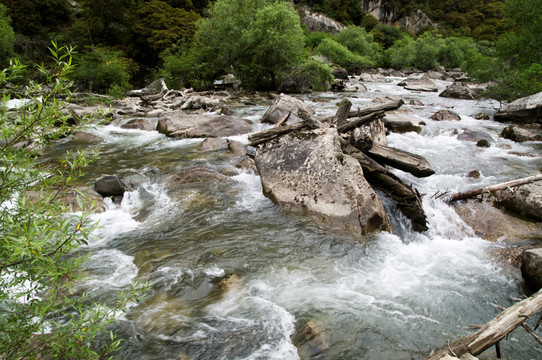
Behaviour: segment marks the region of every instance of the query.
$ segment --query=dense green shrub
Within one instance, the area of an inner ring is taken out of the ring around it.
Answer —
[[[375,66],[380,65],[382,54],[382,49],[379,44],[374,42],[374,37],[363,28],[355,26],[348,26],[335,36],[335,40],[339,43],[345,46],[352,52],[367,58],[372,61]]]
[[[471,53],[479,51],[475,42],[472,38],[458,37],[451,37],[444,39],[444,45],[440,49],[438,56],[438,60],[441,65],[449,69],[454,68],[461,67],[466,58],[466,54]]]
[[[282,78],[280,88],[280,89],[286,91],[304,92],[313,90],[314,91],[324,91],[329,90],[334,78],[331,67],[318,60],[310,59],[287,72]]]
[[[7,8],[0,3],[0,66],[6,66],[8,63],[8,59],[13,53],[13,48],[15,40],[15,34],[13,29],[10,24],[11,20],[7,15]]]
[[[345,46],[331,39],[324,39],[315,50],[315,53],[323,55],[333,63],[345,68],[348,72],[355,73],[360,71],[364,68],[376,66],[375,64],[371,59],[353,53]]]
[[[410,36],[395,26],[385,25],[378,25],[371,30],[371,34],[373,35],[374,41],[378,43],[383,49],[387,49],[391,47],[397,41],[405,38]]]
[[[128,59],[124,58],[120,52],[98,47],[94,47],[85,53],[79,54],[75,57],[76,68],[72,75],[72,77],[80,88],[99,93],[108,93],[114,86],[117,92],[119,88],[126,90],[130,88],[130,63]]]
[[[333,35],[329,33],[321,32],[315,32],[309,33],[308,31],[306,35],[305,33],[305,46],[311,49],[313,49],[317,47],[322,41],[323,40],[327,38],[332,39]]]
[[[218,0],[209,8],[209,17],[200,21],[197,25],[197,30],[190,48],[179,55],[180,59],[167,58],[168,72],[172,74],[186,86],[201,88],[210,86],[213,80],[220,75],[233,72],[243,83],[244,87],[263,89],[277,87],[283,73],[301,63],[304,57],[304,38],[298,15],[290,4],[286,2],[270,0]]]
[[[415,42],[415,56],[413,66],[418,69],[423,71],[432,70],[437,70],[439,66],[438,58],[444,45],[444,42],[441,36],[435,32],[424,32]]]
[[[403,69],[412,66],[414,62],[416,55],[416,50],[415,41],[410,37],[405,37],[401,39],[396,41],[393,46],[388,49],[384,52],[384,62],[385,66],[390,67],[397,69]]]

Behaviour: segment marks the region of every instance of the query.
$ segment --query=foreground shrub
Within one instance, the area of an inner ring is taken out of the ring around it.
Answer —
[[[328,91],[334,78],[331,67],[318,60],[311,59],[293,69],[285,74],[282,79],[280,87],[281,91],[292,92],[323,91]]]

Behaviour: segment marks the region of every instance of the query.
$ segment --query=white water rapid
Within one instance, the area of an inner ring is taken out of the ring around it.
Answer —
[[[259,176],[248,171],[239,171],[230,184],[198,184],[174,192],[167,190],[163,181],[169,174],[196,165],[218,168],[228,163],[230,156],[221,152],[204,152],[199,147],[200,140],[174,140],[157,133],[122,129],[115,124],[91,130],[105,139],[100,160],[88,179],[98,178],[102,173],[117,173],[122,178],[138,176],[142,185],[126,195],[121,205],[108,204],[105,212],[94,215],[101,227],[93,233],[88,249],[91,253],[87,267],[92,275],[85,285],[92,297],[103,300],[127,287],[132,280],[152,283],[150,294],[115,323],[114,328],[123,340],[123,347],[116,360],[217,359],[423,359],[433,350],[471,332],[466,325],[483,324],[499,313],[489,303],[511,306],[511,297],[521,297],[526,292],[519,271],[494,259],[488,251],[506,245],[479,239],[448,205],[430,197],[438,191],[454,192],[505,181],[538,172],[542,165],[541,157],[528,155],[540,151],[540,143],[517,144],[499,137],[503,124],[473,119],[480,110],[492,114],[496,103],[439,98],[437,93],[413,93],[395,85],[402,79],[389,77],[385,83],[365,83],[369,91],[362,93],[321,93],[301,96],[317,110],[317,116],[332,114],[341,98],[348,98],[357,106],[364,106],[377,96],[396,95],[421,101],[425,106],[403,105],[425,124],[421,133],[389,134],[388,141],[392,146],[425,156],[437,173],[431,177],[419,179],[398,170],[396,174],[425,194],[423,205],[428,216],[429,230],[422,234],[411,231],[392,205],[386,206],[394,216],[395,233],[381,233],[359,241],[335,234],[317,226],[308,218],[285,213],[263,196]],[[510,359],[541,359],[542,351],[520,328],[501,344],[502,352]],[[491,147],[485,149],[457,139],[457,134],[465,130],[485,131],[492,137]],[[257,123],[268,105],[236,107],[236,114],[253,120],[255,132],[262,127]],[[451,109],[461,115],[462,121],[432,121],[429,116],[440,109]],[[467,178],[470,170],[480,170],[480,179]],[[449,83],[436,82],[442,90]],[[246,142],[246,136],[235,138]]]

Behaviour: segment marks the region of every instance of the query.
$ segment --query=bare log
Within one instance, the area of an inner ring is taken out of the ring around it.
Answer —
[[[361,117],[346,123],[342,125],[337,128],[338,132],[341,133],[347,132],[356,128],[367,124],[371,122],[381,118],[384,117],[385,113],[384,111],[381,111],[373,113]]]
[[[346,123],[348,117],[349,111],[352,105],[352,103],[347,99],[343,99],[341,102],[332,122],[332,124],[335,124],[336,126],[340,126]]]
[[[407,185],[400,179],[385,168],[357,149],[350,145],[347,145],[343,147],[343,152],[355,158],[361,165],[366,179],[370,184],[378,188],[393,200],[394,200],[402,213],[411,220],[412,226],[415,231],[422,232],[428,229],[427,224],[426,216],[424,212],[419,194],[411,187]]]
[[[348,113],[347,118],[360,117],[372,114],[373,113],[384,111],[388,111],[395,110],[399,108],[405,103],[402,99],[397,101],[391,101],[383,103],[372,104],[364,108],[359,108],[355,110],[350,110]],[[331,115],[321,119],[319,119],[323,122],[328,122],[328,123],[333,121],[336,115]]]
[[[291,111],[290,111],[284,115],[275,125],[275,127],[279,127],[283,125],[283,124],[287,122],[288,118],[290,117]]]
[[[447,201],[449,203],[456,201],[475,197],[482,194],[487,194],[496,191],[527,184],[538,181],[542,180],[542,174],[532,176],[528,177],[514,180],[499,184],[488,186],[483,188],[479,188],[464,192],[457,193],[451,196]]]
[[[367,128],[363,127],[358,127],[353,130],[350,137],[350,142],[353,146],[359,150],[363,151],[367,151],[373,147],[373,139],[370,132]]]
[[[458,357],[466,353],[476,356],[497,343],[515,329],[523,324],[531,316],[542,310],[542,290],[540,290],[530,297],[511,306],[487,323],[477,332],[462,339],[457,340],[442,350],[426,358],[426,360],[436,360],[440,359],[446,355],[452,355]]]
[[[375,144],[367,153],[370,157],[379,162],[410,173],[417,177],[425,177],[433,175],[435,173],[428,161],[424,157],[402,150]]]
[[[326,127],[325,126],[325,125],[304,109],[299,109],[298,111],[298,115],[308,127],[313,129]]]
[[[141,100],[145,103],[149,103],[160,99],[166,95],[168,91],[167,85],[166,85],[164,80],[160,80],[161,88],[161,89],[157,94],[153,94],[142,96],[141,95]]]
[[[298,131],[304,128],[309,127],[303,122],[299,122],[294,124],[271,128],[254,134],[250,134],[248,138],[250,142],[249,145],[254,146],[268,141],[279,136],[289,133],[289,132]]]

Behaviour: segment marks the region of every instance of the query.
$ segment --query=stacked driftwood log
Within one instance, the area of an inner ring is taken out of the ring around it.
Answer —
[[[352,103],[346,99],[341,102],[335,115],[319,119],[315,118],[306,111],[301,108],[296,115],[303,121],[288,125],[284,125],[291,113],[288,113],[272,128],[250,135],[249,140],[251,146],[257,146],[289,133],[326,127],[336,127],[339,134],[343,153],[354,157],[361,165],[366,179],[370,184],[383,192],[390,198],[396,202],[398,207],[405,216],[411,220],[413,229],[420,232],[427,230],[426,216],[423,210],[419,193],[387,169],[390,166],[408,172],[418,177],[424,177],[435,174],[427,160],[421,156],[373,142],[373,138],[366,127],[372,122],[383,119],[386,111],[396,110],[404,104],[402,100],[383,103],[356,110],[351,110]]]

